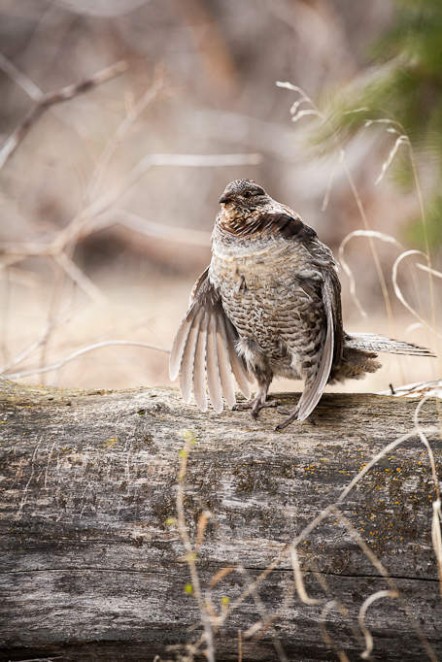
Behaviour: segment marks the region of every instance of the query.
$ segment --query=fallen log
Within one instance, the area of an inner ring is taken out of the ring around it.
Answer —
[[[1,480],[0,660],[192,660],[243,661],[360,659],[360,655],[381,660],[437,660],[442,654],[442,605],[437,562],[437,490],[426,441],[434,454],[436,471],[441,469],[440,402],[432,399],[418,406],[418,400],[371,395],[325,394],[315,413],[315,423],[295,424],[280,434],[272,431],[281,414],[267,409],[256,422],[247,412],[201,413],[171,389],[81,392],[20,386],[4,381],[0,395]],[[292,404],[294,396],[282,395],[283,402]]]

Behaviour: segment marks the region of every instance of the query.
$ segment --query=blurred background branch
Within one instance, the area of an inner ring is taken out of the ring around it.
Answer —
[[[436,1],[378,0],[363,4],[345,0],[255,0],[239,4],[234,0],[44,0],[40,2],[0,0],[0,159],[0,303],[1,307],[0,350],[5,370],[17,372],[25,359],[27,376],[65,385],[110,387],[167,384],[167,357],[160,352],[147,352],[137,345],[168,348],[196,276],[208,263],[210,239],[219,196],[228,180],[246,176],[260,181],[274,197],[294,207],[336,252],[346,236],[356,237],[345,245],[345,268],[354,280],[343,278],[344,311],[349,328],[392,333],[420,343],[434,345],[437,336],[423,330],[396,297],[390,275],[403,245],[415,242],[433,250],[427,271],[414,267],[410,258],[398,276],[400,291],[422,319],[441,324],[434,305],[441,279],[429,285],[429,275],[440,271],[437,181],[440,175],[439,121],[441,90],[439,67],[441,12]],[[388,383],[432,377],[430,365],[402,361],[356,386],[362,390],[384,388]],[[77,356],[57,372],[59,356]],[[288,90],[276,89],[275,82],[289,81]],[[82,353],[82,347],[100,346],[100,351]],[[395,237],[393,241],[372,241],[380,236]]]
[[[45,111],[53,106],[70,100],[76,96],[86,93],[95,87],[109,80],[122,73],[126,70],[126,62],[119,62],[95,74],[87,79],[75,84],[66,86],[54,92],[44,94],[40,93],[36,94],[37,88],[33,85],[30,97],[37,102],[5,142],[0,151],[0,169],[4,166],[8,159],[10,158],[31,129]],[[24,87],[22,83],[24,78],[13,66],[8,63],[6,58],[0,54],[0,65],[7,74],[14,72],[13,79],[25,89],[29,90],[29,82]],[[3,66],[7,63],[10,66]]]
[[[146,460],[156,445],[163,450],[166,417],[183,424],[174,404],[164,406],[146,387],[168,384],[168,352],[195,280],[210,260],[210,239],[220,194],[229,180],[244,177],[255,179],[274,197],[294,208],[341,260],[345,326],[348,330],[383,333],[428,346],[442,356],[440,180],[442,165],[442,4],[437,0],[156,0],[0,0],[0,379],[96,390],[131,387],[129,394],[110,394],[111,422],[91,408],[97,421],[121,429],[122,436],[83,433],[82,406],[62,395],[58,414],[80,421],[80,446],[88,447],[83,462],[62,443],[51,427],[41,472],[40,436],[32,430],[22,438],[29,455],[12,445],[11,504],[17,501],[17,479],[25,477],[19,513],[29,512],[32,532],[31,553],[53,518],[39,528],[31,502],[24,510],[30,485],[45,510],[51,501],[73,529],[84,561],[84,542],[77,527],[96,525],[111,446],[118,445],[110,505],[120,493],[124,551],[144,565],[150,540],[144,538],[146,520],[155,524],[153,536],[164,536],[159,556],[170,550],[173,567],[184,570],[177,537],[167,523],[175,507],[176,476],[161,486],[158,512],[143,514],[142,507],[153,503],[144,492],[135,497],[141,479],[153,483]],[[437,418],[433,404],[422,402],[440,392],[441,360],[383,356],[384,368],[361,382],[350,382],[345,389],[425,396],[419,405],[348,395],[331,398],[354,402],[345,415],[359,417],[363,434],[356,433],[360,450],[331,449],[332,466],[323,462],[323,444],[318,444],[318,466],[294,446],[287,472],[276,456],[263,473],[262,458],[274,452],[256,428],[225,482],[228,498],[222,498],[219,476],[207,469],[207,431],[215,421],[209,412],[202,427],[189,406],[189,420],[201,433],[201,478],[195,482],[194,465],[189,463],[189,491],[184,495],[188,451],[197,440],[189,430],[181,454],[181,520],[195,535],[194,550],[190,545],[191,589],[208,615],[212,588],[198,590],[199,553],[215,548],[217,582],[224,578],[214,538],[219,522],[227,521],[227,559],[237,545],[235,526],[244,529],[242,498],[252,506],[247,548],[255,559],[241,565],[216,617],[221,625],[243,602],[247,612],[254,608],[260,620],[245,628],[239,620],[240,640],[279,625],[286,605],[291,623],[294,589],[308,603],[314,578],[324,590],[317,614],[328,649],[337,648],[340,659],[348,659],[337,626],[346,621],[354,628],[356,610],[338,602],[331,578],[338,580],[356,545],[384,581],[387,577],[376,554],[402,566],[407,549],[421,585],[422,568],[427,579],[441,558],[440,499],[437,477],[436,437],[429,442],[423,422]],[[319,545],[317,558],[310,566],[311,536],[322,522],[338,545],[338,564],[325,584],[318,579],[323,560],[329,570],[329,546]],[[389,583],[360,601],[359,625],[370,655],[372,601],[393,596]],[[352,523],[332,506],[367,481],[370,509],[355,507]],[[71,476],[96,468],[100,494],[92,490],[87,515]],[[271,572],[281,567],[274,550],[288,542],[307,545],[292,556],[282,586]],[[214,432],[221,457],[238,449],[238,438],[219,443],[219,425],[232,426],[227,411]],[[293,482],[294,466],[313,510],[296,506],[300,491]],[[400,515],[396,542],[387,554],[392,508]],[[422,488],[422,536],[416,528],[416,480]],[[252,445],[264,443],[255,464],[259,480],[250,474]],[[413,434],[425,447],[422,455],[407,458]],[[424,564],[416,562],[416,539],[432,554]],[[369,577],[358,559],[356,569],[357,592]],[[14,564],[25,530],[13,512],[18,534]],[[229,516],[211,517],[226,502],[234,504]],[[315,475],[324,506],[310,497]],[[60,470],[67,476],[65,497],[56,486]],[[274,390],[297,390],[298,384],[280,380]],[[104,566],[113,568],[111,545],[105,545]],[[270,589],[277,602],[271,612],[265,607]],[[279,514],[268,508],[270,496],[281,505]],[[376,411],[385,407],[401,416],[389,418]],[[331,415],[323,430],[335,429],[337,418]],[[151,436],[152,422],[159,428],[159,445]],[[264,549],[266,560],[256,565],[256,550]],[[386,446],[381,429],[390,429],[392,442]],[[169,433],[169,450],[176,456],[176,439]],[[255,491],[265,510],[257,518]],[[29,422],[27,394],[20,411]],[[131,412],[114,411],[118,398]],[[330,475],[335,483],[332,492],[323,492]],[[417,589],[404,585],[404,602]],[[211,582],[205,565],[201,587]],[[172,581],[167,599],[181,587]],[[17,605],[33,601],[19,593]],[[421,469],[431,465],[430,483]],[[237,598],[238,575],[245,588]],[[279,659],[287,658],[281,646],[276,648]],[[4,392],[18,390],[7,380]],[[265,482],[273,467],[276,481]],[[43,393],[44,409],[52,395]],[[32,592],[32,577],[24,588]]]

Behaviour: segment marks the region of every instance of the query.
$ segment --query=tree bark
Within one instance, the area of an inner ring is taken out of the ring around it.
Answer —
[[[0,393],[1,480],[0,659],[121,660],[155,660],[204,659],[253,661],[358,659],[373,638],[372,660],[437,660],[442,654],[442,603],[431,531],[435,488],[427,451],[414,426],[417,400],[371,395],[325,394],[315,413],[315,423],[294,424],[282,433],[272,431],[282,414],[266,409],[255,422],[248,412],[201,413],[192,405],[184,405],[177,391],[166,389],[77,392],[20,386],[5,382]],[[441,469],[440,402],[433,400],[423,404],[418,418]],[[377,461],[342,499],[343,492],[355,476],[387,445],[408,432],[411,436]],[[295,396],[282,395],[284,405],[294,406]],[[180,504],[184,507],[186,531],[180,518]],[[189,452],[182,452],[185,437]]]

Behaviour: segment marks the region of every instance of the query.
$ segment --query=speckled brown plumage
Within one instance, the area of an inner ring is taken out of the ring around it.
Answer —
[[[380,364],[376,359],[378,351],[424,355],[429,355],[428,350],[406,343],[368,334],[350,335],[344,332],[341,311],[340,285],[336,263],[329,248],[318,239],[315,231],[307,225],[289,208],[275,201],[259,186],[248,180],[236,180],[228,185],[220,199],[222,209],[217,217],[213,234],[211,263],[195,284],[189,309],[177,333],[171,353],[170,372],[172,380],[179,375],[183,398],[188,401],[193,391],[198,407],[206,409],[208,403],[206,389],[216,412],[223,409],[223,396],[229,407],[235,404],[233,375],[246,398],[250,396],[250,382],[253,376],[258,384],[258,394],[249,405],[255,417],[266,404],[268,390],[274,375],[304,380],[304,391],[295,409],[279,428],[283,428],[295,419],[305,420],[315,408],[327,383],[360,377],[379,368]]]

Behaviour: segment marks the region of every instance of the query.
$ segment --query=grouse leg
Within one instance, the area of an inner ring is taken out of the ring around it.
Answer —
[[[255,398],[249,402],[236,404],[234,408],[236,410],[246,410],[251,409],[251,411],[253,418],[257,418],[261,409],[265,408],[276,407],[280,404],[278,400],[267,400],[269,388],[274,375],[269,371],[263,372],[259,371],[254,374],[258,382],[259,389]]]

